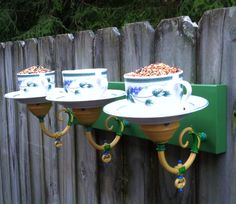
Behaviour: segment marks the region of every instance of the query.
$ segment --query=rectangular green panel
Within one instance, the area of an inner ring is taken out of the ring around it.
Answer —
[[[193,95],[200,96],[206,98],[209,102],[209,106],[202,110],[191,114],[187,116],[181,121],[181,125],[180,127],[169,143],[171,144],[178,145],[178,136],[180,131],[186,127],[191,127],[197,132],[205,132],[207,135],[207,139],[201,146],[200,150],[216,154],[222,153],[226,151],[226,137],[227,133],[226,128],[227,123],[226,112],[226,99],[227,91],[225,85],[216,85],[196,84],[192,84]],[[133,136],[138,137],[144,139],[148,139],[143,132],[142,132],[137,124],[130,124],[125,127],[124,136]],[[93,126],[94,128],[101,129],[105,129],[104,122],[109,115],[102,113],[98,120]],[[117,89],[124,90],[124,82],[109,82],[109,89]]]

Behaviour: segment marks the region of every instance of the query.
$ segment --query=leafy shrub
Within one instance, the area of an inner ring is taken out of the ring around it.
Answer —
[[[0,0],[0,42],[10,40],[23,39],[48,35],[53,35],[66,32],[72,32],[91,29],[92,30],[107,27],[122,27],[124,24],[139,21],[149,21],[155,28],[161,19],[185,15],[189,16],[194,21],[198,21],[205,11],[212,9],[232,6],[236,5],[236,0],[158,0],[80,0],[30,0],[32,1],[24,0]]]

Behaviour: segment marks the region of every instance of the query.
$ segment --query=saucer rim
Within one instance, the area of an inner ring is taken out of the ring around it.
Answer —
[[[209,101],[207,99],[200,96],[191,95],[187,102],[191,103],[193,99],[196,98],[200,99],[205,101],[204,102],[201,106],[194,108],[189,109],[191,110],[185,110],[187,111],[182,110],[178,111],[173,114],[167,113],[169,114],[164,114],[153,116],[155,115],[143,115],[137,116],[133,114],[133,115],[118,114],[118,113],[117,109],[122,106],[126,106],[127,111],[122,111],[126,113],[127,113],[129,109],[131,104],[125,99],[118,100],[104,106],[103,108],[103,112],[109,115],[111,115],[128,120],[132,122],[139,123],[158,123],[171,122],[176,121],[181,119],[186,115],[199,111],[205,108],[209,105]],[[117,108],[113,109],[116,104]]]

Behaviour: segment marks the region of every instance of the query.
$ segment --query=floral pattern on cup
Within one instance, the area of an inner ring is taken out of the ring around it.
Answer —
[[[63,70],[62,72],[63,82],[63,86],[66,93],[68,93],[68,96],[73,97],[75,96],[81,98],[92,99],[100,97],[104,94],[107,89],[108,85],[107,74],[107,69],[105,68],[90,68],[86,69],[68,70]]]
[[[154,88],[151,92],[151,94],[144,96],[139,96],[139,94],[142,90],[146,89],[146,90],[150,88],[148,86],[144,87],[133,87],[129,86],[127,90],[127,100],[133,103],[135,103],[137,101],[142,103],[146,105],[146,106],[150,106],[150,105],[154,104],[154,101],[149,98],[154,97],[167,97],[171,95],[169,91],[162,88]]]
[[[78,80],[64,80],[64,88],[67,93],[69,92],[69,89],[70,87],[72,91],[73,90],[74,90],[74,93],[75,95],[79,95],[80,94],[80,90],[78,89],[80,88],[85,89],[87,88],[89,89],[93,87],[93,84],[86,82],[81,82],[77,83],[79,84],[78,86],[79,88],[75,88],[73,89],[73,87],[71,88],[70,86],[72,83],[72,81],[74,85],[77,81]]]
[[[52,72],[44,74],[21,74],[17,75],[18,81],[18,86],[20,90],[27,94],[29,94],[29,93],[34,95],[41,94],[46,94],[46,93],[54,88],[55,88],[55,75],[53,70]]]

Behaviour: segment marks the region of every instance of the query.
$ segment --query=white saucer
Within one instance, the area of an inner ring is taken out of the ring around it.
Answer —
[[[114,99],[125,95],[125,91],[120,90],[108,89],[105,93],[103,97],[99,98],[95,98],[91,99],[75,97],[69,95],[65,92],[63,88],[56,88],[51,94],[47,95],[46,100],[59,103],[65,107],[70,108],[89,108],[103,106],[113,101]]]
[[[18,91],[13,91],[15,92],[11,92],[4,95],[5,98],[13,99],[21,103],[28,104],[45,103],[49,101],[46,101],[45,97],[47,96],[45,95],[34,94],[36,95],[28,94],[24,93],[26,92]]]
[[[111,115],[125,119],[133,123],[142,124],[157,124],[168,123],[176,121],[183,119],[185,115],[201,110],[208,106],[208,101],[204,98],[197,96],[190,96],[186,103],[183,106],[183,107],[175,110],[169,111],[167,106],[166,111],[160,110],[162,111],[154,110],[152,108],[144,106],[142,108],[136,106],[125,99],[116,101],[104,106],[103,111],[109,115]]]

